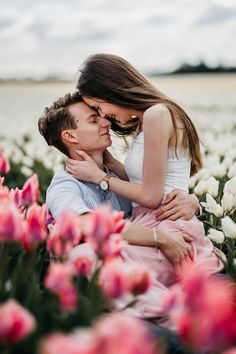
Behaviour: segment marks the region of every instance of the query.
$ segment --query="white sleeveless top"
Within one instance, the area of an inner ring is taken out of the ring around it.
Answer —
[[[169,148],[168,151],[166,171],[166,174],[164,182],[164,189],[163,198],[170,192],[175,189],[179,189],[188,192],[188,187],[190,175],[191,161],[187,150],[178,148],[176,150],[173,148]],[[130,182],[141,184],[142,182],[142,175],[144,152],[144,135],[142,130],[133,140],[132,144],[125,159],[124,166],[126,173],[129,178]],[[133,206],[137,206],[137,204],[133,202]]]

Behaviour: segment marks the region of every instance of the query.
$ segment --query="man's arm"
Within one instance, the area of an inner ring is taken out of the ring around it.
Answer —
[[[69,210],[81,215],[90,211],[83,199],[81,191],[76,180],[72,177],[63,172],[60,172],[55,174],[49,187],[47,191],[46,199],[46,203],[47,207],[50,211],[54,219],[55,219],[62,213]]]
[[[143,246],[156,247],[160,249],[173,265],[178,265],[182,263],[182,261],[189,257],[189,258],[193,259],[193,253],[192,248],[190,242],[194,240],[188,235],[183,233],[171,232],[160,229],[156,229],[157,237],[157,242],[156,244],[154,237],[152,228],[147,228],[141,225],[130,223],[127,228],[123,235],[124,239],[130,244],[138,246]]]
[[[189,194],[186,192],[179,190],[175,190],[170,193],[167,196],[164,204],[159,207],[156,213],[156,220],[161,221],[166,219],[174,221],[178,219],[190,220],[192,217],[198,213],[200,209],[200,205],[197,197],[193,194]]]

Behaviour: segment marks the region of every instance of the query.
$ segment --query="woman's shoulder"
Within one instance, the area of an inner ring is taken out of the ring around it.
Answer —
[[[165,118],[168,114],[170,117],[170,112],[166,105],[162,103],[158,103],[156,104],[155,104],[150,107],[144,112],[143,117],[144,119],[149,118],[160,116],[165,116]]]
[[[143,115],[143,130],[146,127],[154,128],[155,126],[159,129],[160,126],[164,128],[164,127],[168,129],[172,129],[172,121],[170,112],[166,105],[161,103],[159,103],[152,106],[145,111]]]

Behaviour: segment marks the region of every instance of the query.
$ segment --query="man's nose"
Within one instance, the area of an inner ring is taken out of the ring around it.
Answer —
[[[100,124],[102,127],[106,127],[109,126],[110,128],[111,124],[111,123],[108,119],[101,117],[100,120]]]

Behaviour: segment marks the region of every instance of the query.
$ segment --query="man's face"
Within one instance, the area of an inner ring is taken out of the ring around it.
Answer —
[[[73,135],[78,141],[79,148],[89,153],[98,150],[104,150],[111,145],[111,140],[109,130],[111,124],[109,120],[100,117],[96,111],[83,102],[79,102],[69,106],[68,110],[73,117],[76,123],[77,127],[76,129],[72,129],[70,130]]]

